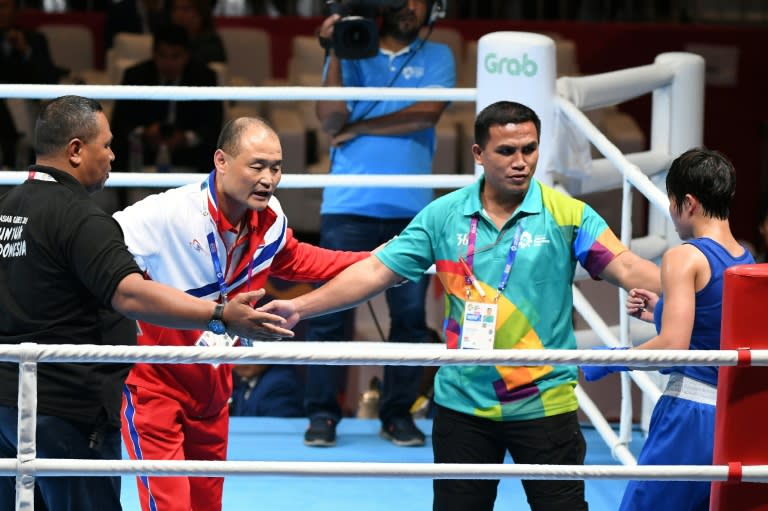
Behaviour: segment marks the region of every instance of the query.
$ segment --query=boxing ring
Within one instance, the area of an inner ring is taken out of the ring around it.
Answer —
[[[347,343],[257,342],[250,348],[140,347],[108,346],[60,346],[25,344],[0,347],[0,360],[20,363],[20,392],[19,459],[0,459],[0,474],[16,476],[20,480],[18,509],[33,509],[32,503],[23,499],[25,492],[31,492],[35,477],[114,475],[137,475],[242,476],[246,475],[327,478],[463,478],[486,479],[520,478],[529,479],[635,479],[713,481],[733,481],[736,468],[729,465],[711,466],[562,465],[558,466],[511,464],[504,465],[346,462],[209,461],[87,460],[36,459],[34,446],[35,424],[36,368],[38,363],[59,362],[123,362],[136,361],[160,363],[258,363],[294,364],[370,365],[375,364],[436,365],[472,364],[539,365],[589,363],[596,365],[624,364],[639,367],[664,367],[678,364],[737,366],[745,364],[744,350],[725,350],[717,352],[660,351],[625,352],[581,350],[544,351],[534,350],[503,350],[484,352],[448,350],[436,345],[416,345],[404,352],[401,347],[385,343]],[[738,481],[760,483],[768,482],[768,465],[740,466]],[[768,350],[751,350],[751,366],[768,366]]]
[[[731,349],[717,352],[665,351],[624,352],[581,350],[555,351],[502,350],[487,352],[447,350],[443,346],[410,344],[406,350],[383,343],[258,342],[249,348],[47,346],[30,344],[0,347],[0,360],[20,363],[18,459],[0,459],[0,473],[17,477],[17,510],[33,510],[34,477],[152,474],[156,475],[265,476],[366,478],[579,479],[652,479],[768,483],[768,465],[726,463],[709,466],[638,466],[628,447],[632,439],[631,379],[654,403],[662,392],[644,371],[622,373],[622,411],[618,436],[582,388],[576,387],[580,405],[620,465],[554,466],[528,465],[463,465],[420,463],[231,461],[106,461],[38,459],[35,455],[36,368],[38,363],[63,362],[246,363],[364,365],[412,365],[433,366],[451,364],[522,365],[582,364],[663,367],[685,364],[737,367],[768,365],[768,351]],[[494,44],[523,44],[532,56],[541,55],[541,74],[551,95],[526,97],[526,91],[509,98],[528,104],[542,114],[543,126],[557,126],[561,131],[542,132],[542,163],[556,159],[543,148],[554,147],[564,132],[588,140],[604,157],[582,171],[586,178],[604,188],[622,188],[621,241],[645,258],[655,259],[678,240],[667,214],[669,203],[663,189],[665,172],[674,156],[702,142],[704,60],[693,54],[671,53],[659,55],[653,64],[599,75],[554,79],[554,60],[549,37],[527,34],[510,42],[507,32],[499,39],[480,40],[479,53],[492,51]],[[0,97],[48,99],[72,93],[101,100],[139,98],[143,99],[277,101],[366,99],[371,100],[439,100],[477,103],[478,110],[508,91],[508,84],[496,91],[480,85],[489,72],[478,57],[478,89],[418,89],[295,87],[167,87],[0,85]],[[649,93],[653,95],[650,151],[624,155],[591,123],[582,111],[615,104]],[[279,188],[319,188],[327,186],[366,186],[456,188],[472,183],[474,175],[437,174],[414,176],[352,176],[284,174]],[[574,306],[597,338],[610,347],[632,343],[629,318],[622,312],[618,327],[609,326],[574,285]],[[198,181],[201,174],[111,173],[109,186],[171,187]],[[639,238],[632,237],[632,189],[641,192],[650,204],[649,235]],[[19,183],[24,177],[20,172],[0,172],[0,185]],[[552,176],[553,185],[559,186],[557,176]],[[576,279],[587,277],[580,271]]]

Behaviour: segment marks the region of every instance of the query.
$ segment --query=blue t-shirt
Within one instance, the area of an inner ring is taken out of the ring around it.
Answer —
[[[349,87],[451,88],[455,86],[455,65],[451,51],[446,45],[425,41],[417,40],[396,54],[381,49],[376,56],[366,59],[341,61],[343,84]],[[331,174],[428,174],[432,172],[432,161],[435,148],[435,127],[397,135],[384,136],[372,135],[361,135],[331,150]],[[431,189],[325,187],[321,214],[351,214],[382,218],[411,218],[432,200],[433,193]],[[360,101],[348,101],[349,123],[394,113],[412,105],[413,101]]]
[[[723,276],[726,269],[736,265],[754,263],[754,259],[746,248],[743,255],[734,257],[720,244],[709,238],[697,238],[685,242],[694,246],[704,254],[708,261],[711,273],[710,279],[706,286],[695,294],[695,314],[689,350],[719,350],[720,346],[723,282]],[[680,366],[663,369],[662,373],[678,372],[690,377],[717,386],[718,372],[718,366]],[[662,295],[654,309],[654,320],[657,332],[661,332],[661,322],[664,303]]]

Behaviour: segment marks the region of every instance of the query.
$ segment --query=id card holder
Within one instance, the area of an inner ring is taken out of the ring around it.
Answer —
[[[463,319],[460,342],[460,349],[470,349],[489,350],[494,348],[497,315],[498,307],[496,303],[487,303],[471,301],[467,301],[464,308]]]
[[[197,346],[222,347],[232,347],[237,339],[227,334],[215,334],[209,331],[204,331],[195,344]]]
[[[195,344],[197,346],[220,347],[229,347],[233,346],[237,338],[234,338],[227,334],[215,334],[209,331],[204,331]],[[212,363],[211,365],[216,369],[220,364],[218,363]]]

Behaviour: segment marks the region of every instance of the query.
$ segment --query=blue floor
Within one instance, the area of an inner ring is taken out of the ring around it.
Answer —
[[[227,511],[252,511],[256,510],[303,511],[423,511],[431,509],[431,481],[426,479],[315,478],[249,476],[228,477],[225,482],[223,509]],[[230,431],[229,460],[301,461],[360,461],[432,463],[431,445],[421,448],[406,448],[396,447],[378,436],[379,420],[345,419],[338,426],[337,446],[333,448],[312,448],[302,445],[302,437],[307,424],[307,419],[285,419],[232,417]],[[627,481],[586,480],[586,493],[591,511],[615,511]],[[500,483],[496,509],[527,510],[520,480],[505,479]],[[616,464],[605,444],[591,427],[583,427],[588,446],[586,464]],[[123,477],[122,496],[124,511],[139,511],[134,477]],[[638,432],[630,449],[637,456],[642,443]],[[431,431],[431,420],[418,420],[417,424],[427,433]]]

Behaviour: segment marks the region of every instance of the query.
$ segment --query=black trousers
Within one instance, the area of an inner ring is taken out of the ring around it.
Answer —
[[[516,464],[546,464],[579,465],[584,463],[586,444],[578,423],[576,412],[523,421],[494,421],[461,413],[439,406],[433,424],[432,440],[435,463],[473,463],[502,464],[507,450]],[[499,480],[454,480],[446,479],[433,481],[434,496],[433,511],[493,511]],[[532,511],[586,511],[588,507],[584,497],[584,481],[523,480],[522,484]]]
[[[85,459],[121,459],[121,444],[119,429],[105,431],[99,445],[91,446],[91,432],[82,426],[61,418],[38,414],[37,418],[36,445],[38,458]],[[47,477],[35,478],[40,493],[36,493],[36,497],[42,496],[48,511],[121,511],[120,494],[120,484],[121,480],[119,476],[95,477]],[[0,405],[0,457],[9,458],[16,458],[17,432],[17,409]],[[15,508],[15,477],[0,477],[0,510],[10,510]],[[38,504],[36,500],[36,509],[42,509]]]

